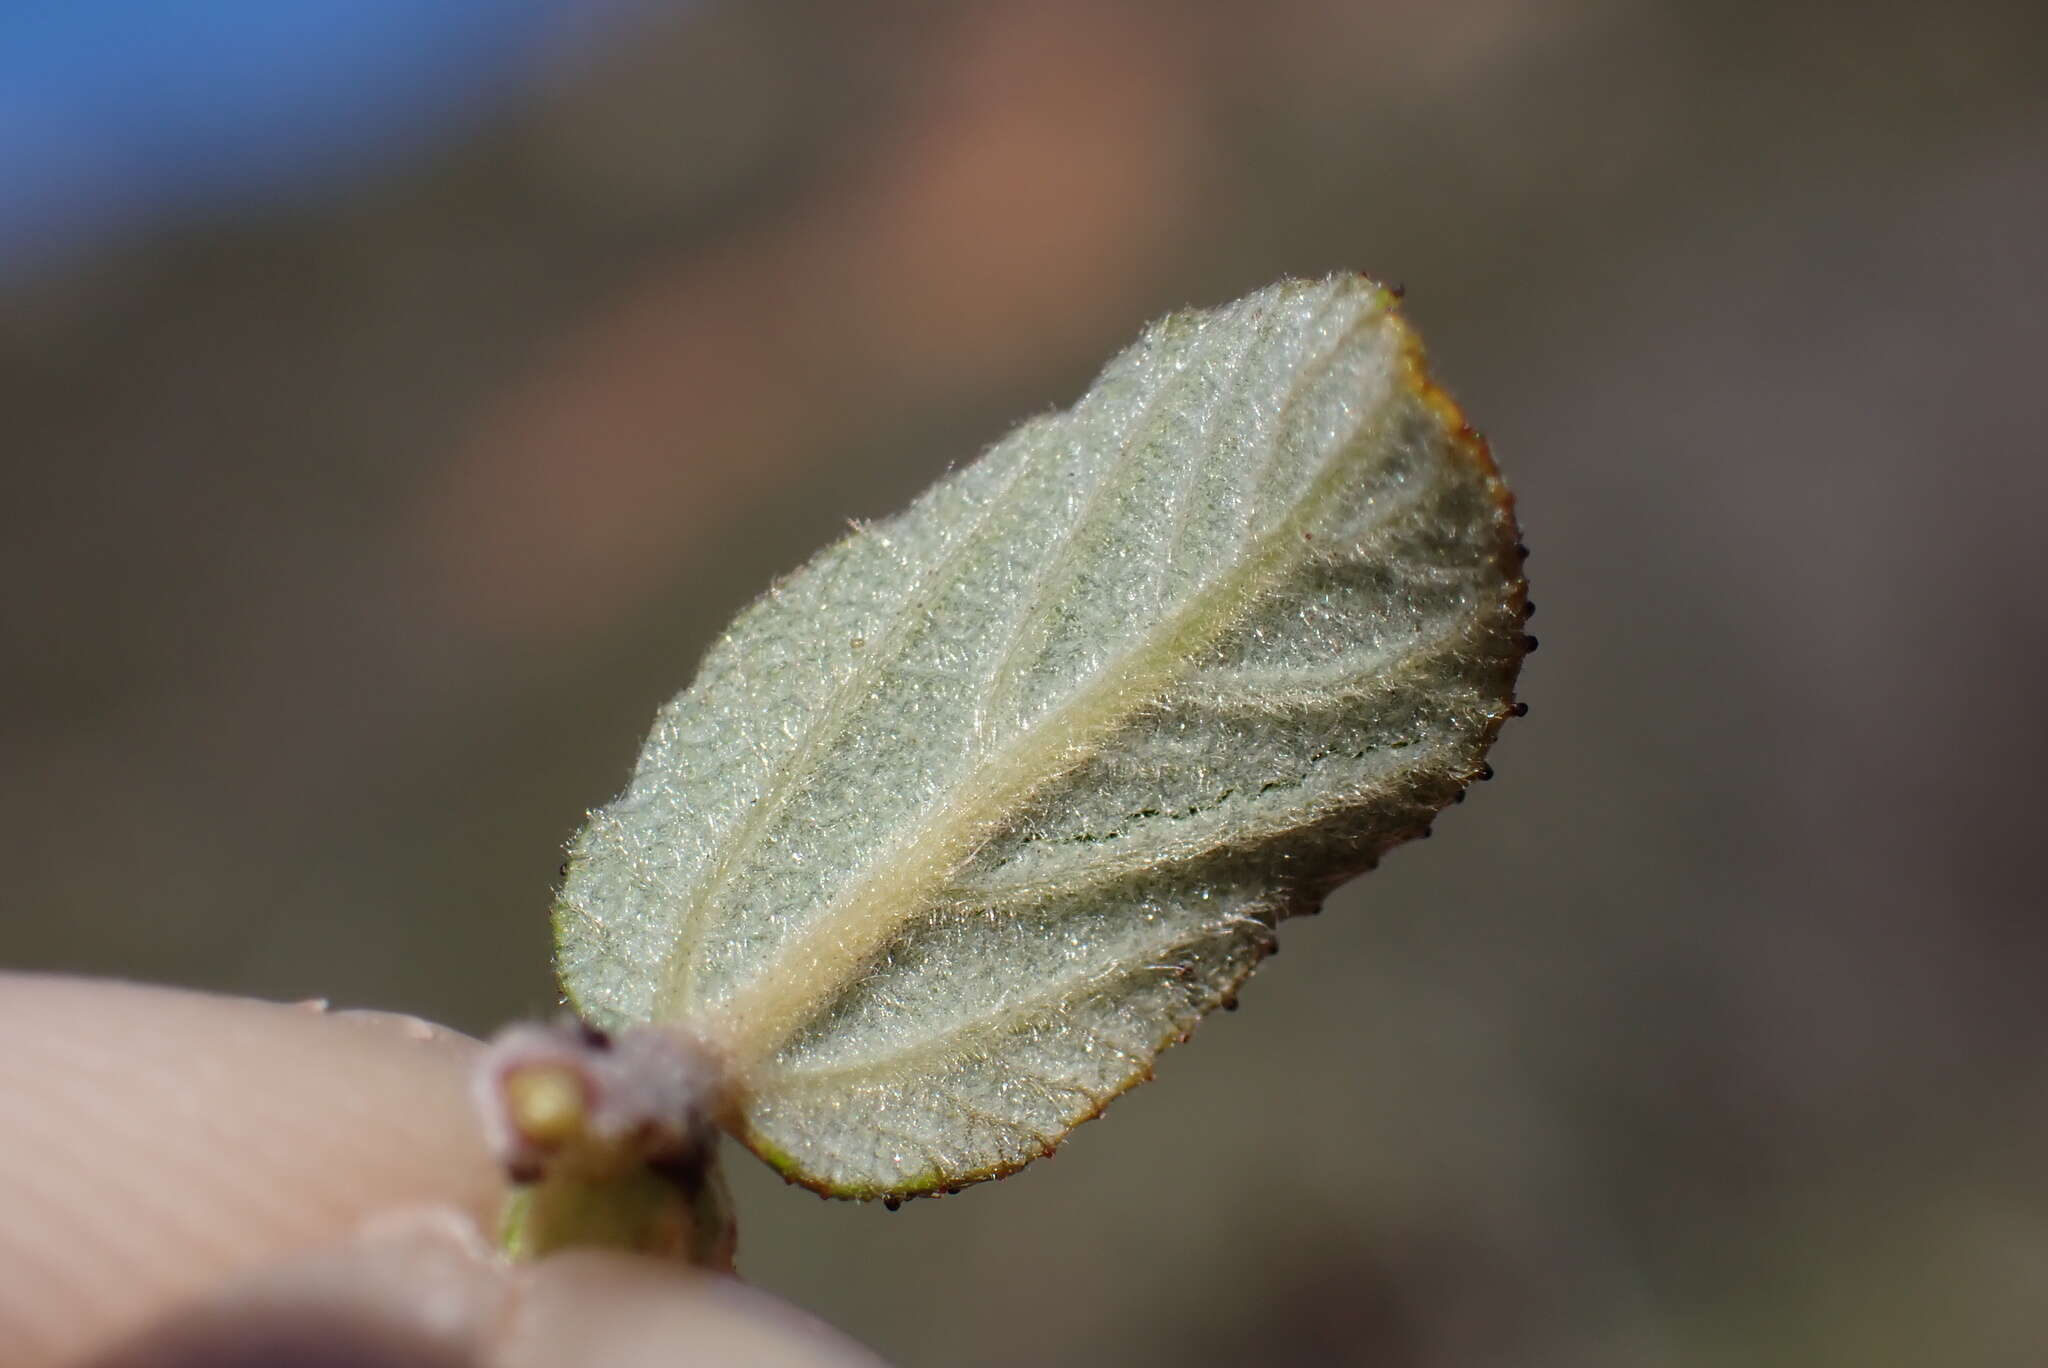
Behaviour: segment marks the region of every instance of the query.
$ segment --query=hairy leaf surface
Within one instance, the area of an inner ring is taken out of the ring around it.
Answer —
[[[1030,421],[898,515],[833,545],[742,614],[658,720],[626,793],[589,819],[556,909],[560,975],[578,1007],[598,1025],[685,1021],[732,1061],[739,1137],[789,1176],[835,1196],[909,1195],[1003,1174],[1039,1155],[1149,1071],[1156,1054],[1232,993],[1274,942],[1276,925],[1414,834],[1483,770],[1483,755],[1512,704],[1526,603],[1511,502],[1484,447],[1429,378],[1389,292],[1359,277],[1282,283],[1215,311],[1178,313],[1150,327],[1068,411]]]

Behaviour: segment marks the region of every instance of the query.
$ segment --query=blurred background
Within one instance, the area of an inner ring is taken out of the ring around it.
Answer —
[[[1147,1086],[1021,1176],[900,1211],[817,1202],[736,1153],[745,1272],[904,1363],[2037,1364],[2048,1360],[2048,924],[2038,889],[2048,428],[2048,12],[2035,5],[1038,0],[1026,4],[305,0],[82,0],[0,18],[0,822],[8,963],[407,1010],[478,1031],[553,1007],[545,915],[564,840],[623,780],[650,718],[734,610],[854,519],[884,515],[1023,416],[1067,401],[1146,318],[1292,275],[1356,268],[1402,283],[1447,382],[1487,432],[1521,500],[1540,638],[1491,786],[1283,941],[1291,949]]]

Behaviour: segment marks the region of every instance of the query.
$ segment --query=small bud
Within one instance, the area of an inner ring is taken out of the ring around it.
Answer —
[[[556,1148],[581,1136],[588,1117],[582,1078],[567,1066],[541,1065],[507,1071],[501,1083],[511,1125],[527,1143],[544,1148]]]

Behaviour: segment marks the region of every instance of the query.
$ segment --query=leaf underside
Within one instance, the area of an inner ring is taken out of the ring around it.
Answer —
[[[834,1196],[911,1196],[1004,1174],[1040,1155],[1151,1070],[1153,1058],[1233,992],[1274,943],[1274,927],[1426,825],[1472,779],[1513,700],[1526,600],[1511,500],[1479,438],[1432,382],[1388,291],[1359,277],[1283,282],[1218,310],[1170,315],[1114,360],[1074,408],[1028,422],[895,518],[856,531],[750,606],[709,653],[695,682],[661,712],[626,793],[590,817],[555,910],[561,978],[580,1010],[598,1025],[684,1021],[728,1055],[738,1081],[735,1133],[788,1177]]]

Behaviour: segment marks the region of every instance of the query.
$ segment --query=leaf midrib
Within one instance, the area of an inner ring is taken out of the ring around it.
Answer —
[[[1396,409],[1401,387],[1390,369],[1380,402],[1363,424],[1334,449],[1284,517],[1253,538],[1250,555],[1146,634],[1136,647],[1012,743],[969,772],[908,839],[892,848],[803,930],[803,946],[784,949],[718,1009],[730,1049],[743,1073],[756,1071],[917,914],[971,853],[1029,793],[1081,760],[1230,624],[1291,562],[1306,523],[1319,514],[1360,449],[1371,449]],[[1285,418],[1344,355],[1360,331],[1381,327],[1385,311],[1365,310],[1291,386],[1272,440],[1287,431]]]

